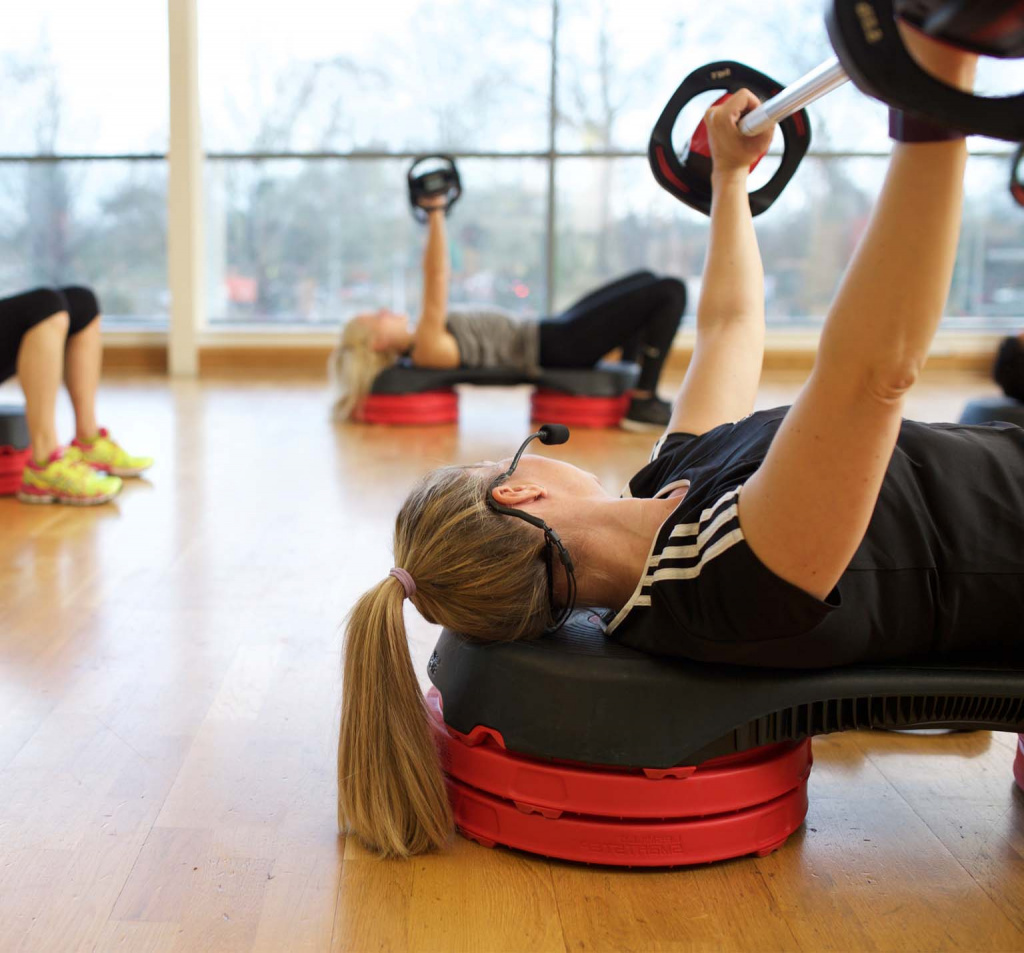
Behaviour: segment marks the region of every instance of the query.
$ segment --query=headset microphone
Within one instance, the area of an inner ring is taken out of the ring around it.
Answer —
[[[539,438],[542,443],[546,445],[555,445],[562,444],[568,441],[570,434],[569,427],[559,424],[544,424],[539,429]]]

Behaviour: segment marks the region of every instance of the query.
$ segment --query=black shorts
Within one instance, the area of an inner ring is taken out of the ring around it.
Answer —
[[[0,299],[0,383],[16,374],[18,353],[25,334],[38,324],[58,312],[67,311],[70,319],[68,337],[75,335],[96,319],[100,312],[100,306],[96,296],[88,287],[70,286],[61,288],[39,288],[8,298]]]

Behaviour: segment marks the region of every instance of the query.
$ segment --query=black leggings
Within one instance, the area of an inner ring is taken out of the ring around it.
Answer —
[[[0,383],[15,375],[19,350],[25,334],[44,320],[61,311],[67,312],[70,319],[68,337],[75,335],[96,319],[100,312],[100,305],[94,293],[86,287],[71,286],[60,288],[40,288],[0,300]]]
[[[580,368],[593,366],[612,349],[621,348],[624,360],[639,362],[641,369],[637,390],[654,393],[665,361],[682,318],[686,303],[686,291],[683,282],[673,278],[659,278],[649,271],[638,271],[602,287],[584,297],[560,315],[540,320],[540,364],[544,367]]]
[[[1024,346],[1018,336],[1011,336],[1006,338],[1001,342],[993,369],[993,378],[1001,387],[1007,396],[1024,402]]]

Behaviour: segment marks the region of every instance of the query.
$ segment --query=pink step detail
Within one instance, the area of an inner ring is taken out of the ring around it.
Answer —
[[[1013,769],[1014,776],[1016,783],[1021,790],[1024,791],[1024,734],[1018,734],[1018,742]]]

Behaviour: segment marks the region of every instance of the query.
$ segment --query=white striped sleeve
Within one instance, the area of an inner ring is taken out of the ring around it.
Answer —
[[[711,506],[702,511],[696,522],[677,524],[664,539],[661,532],[653,547],[644,571],[632,597],[607,626],[610,633],[635,609],[650,607],[653,587],[658,584],[697,579],[710,563],[744,539],[739,523],[738,502],[741,487],[736,487],[723,495]]]

